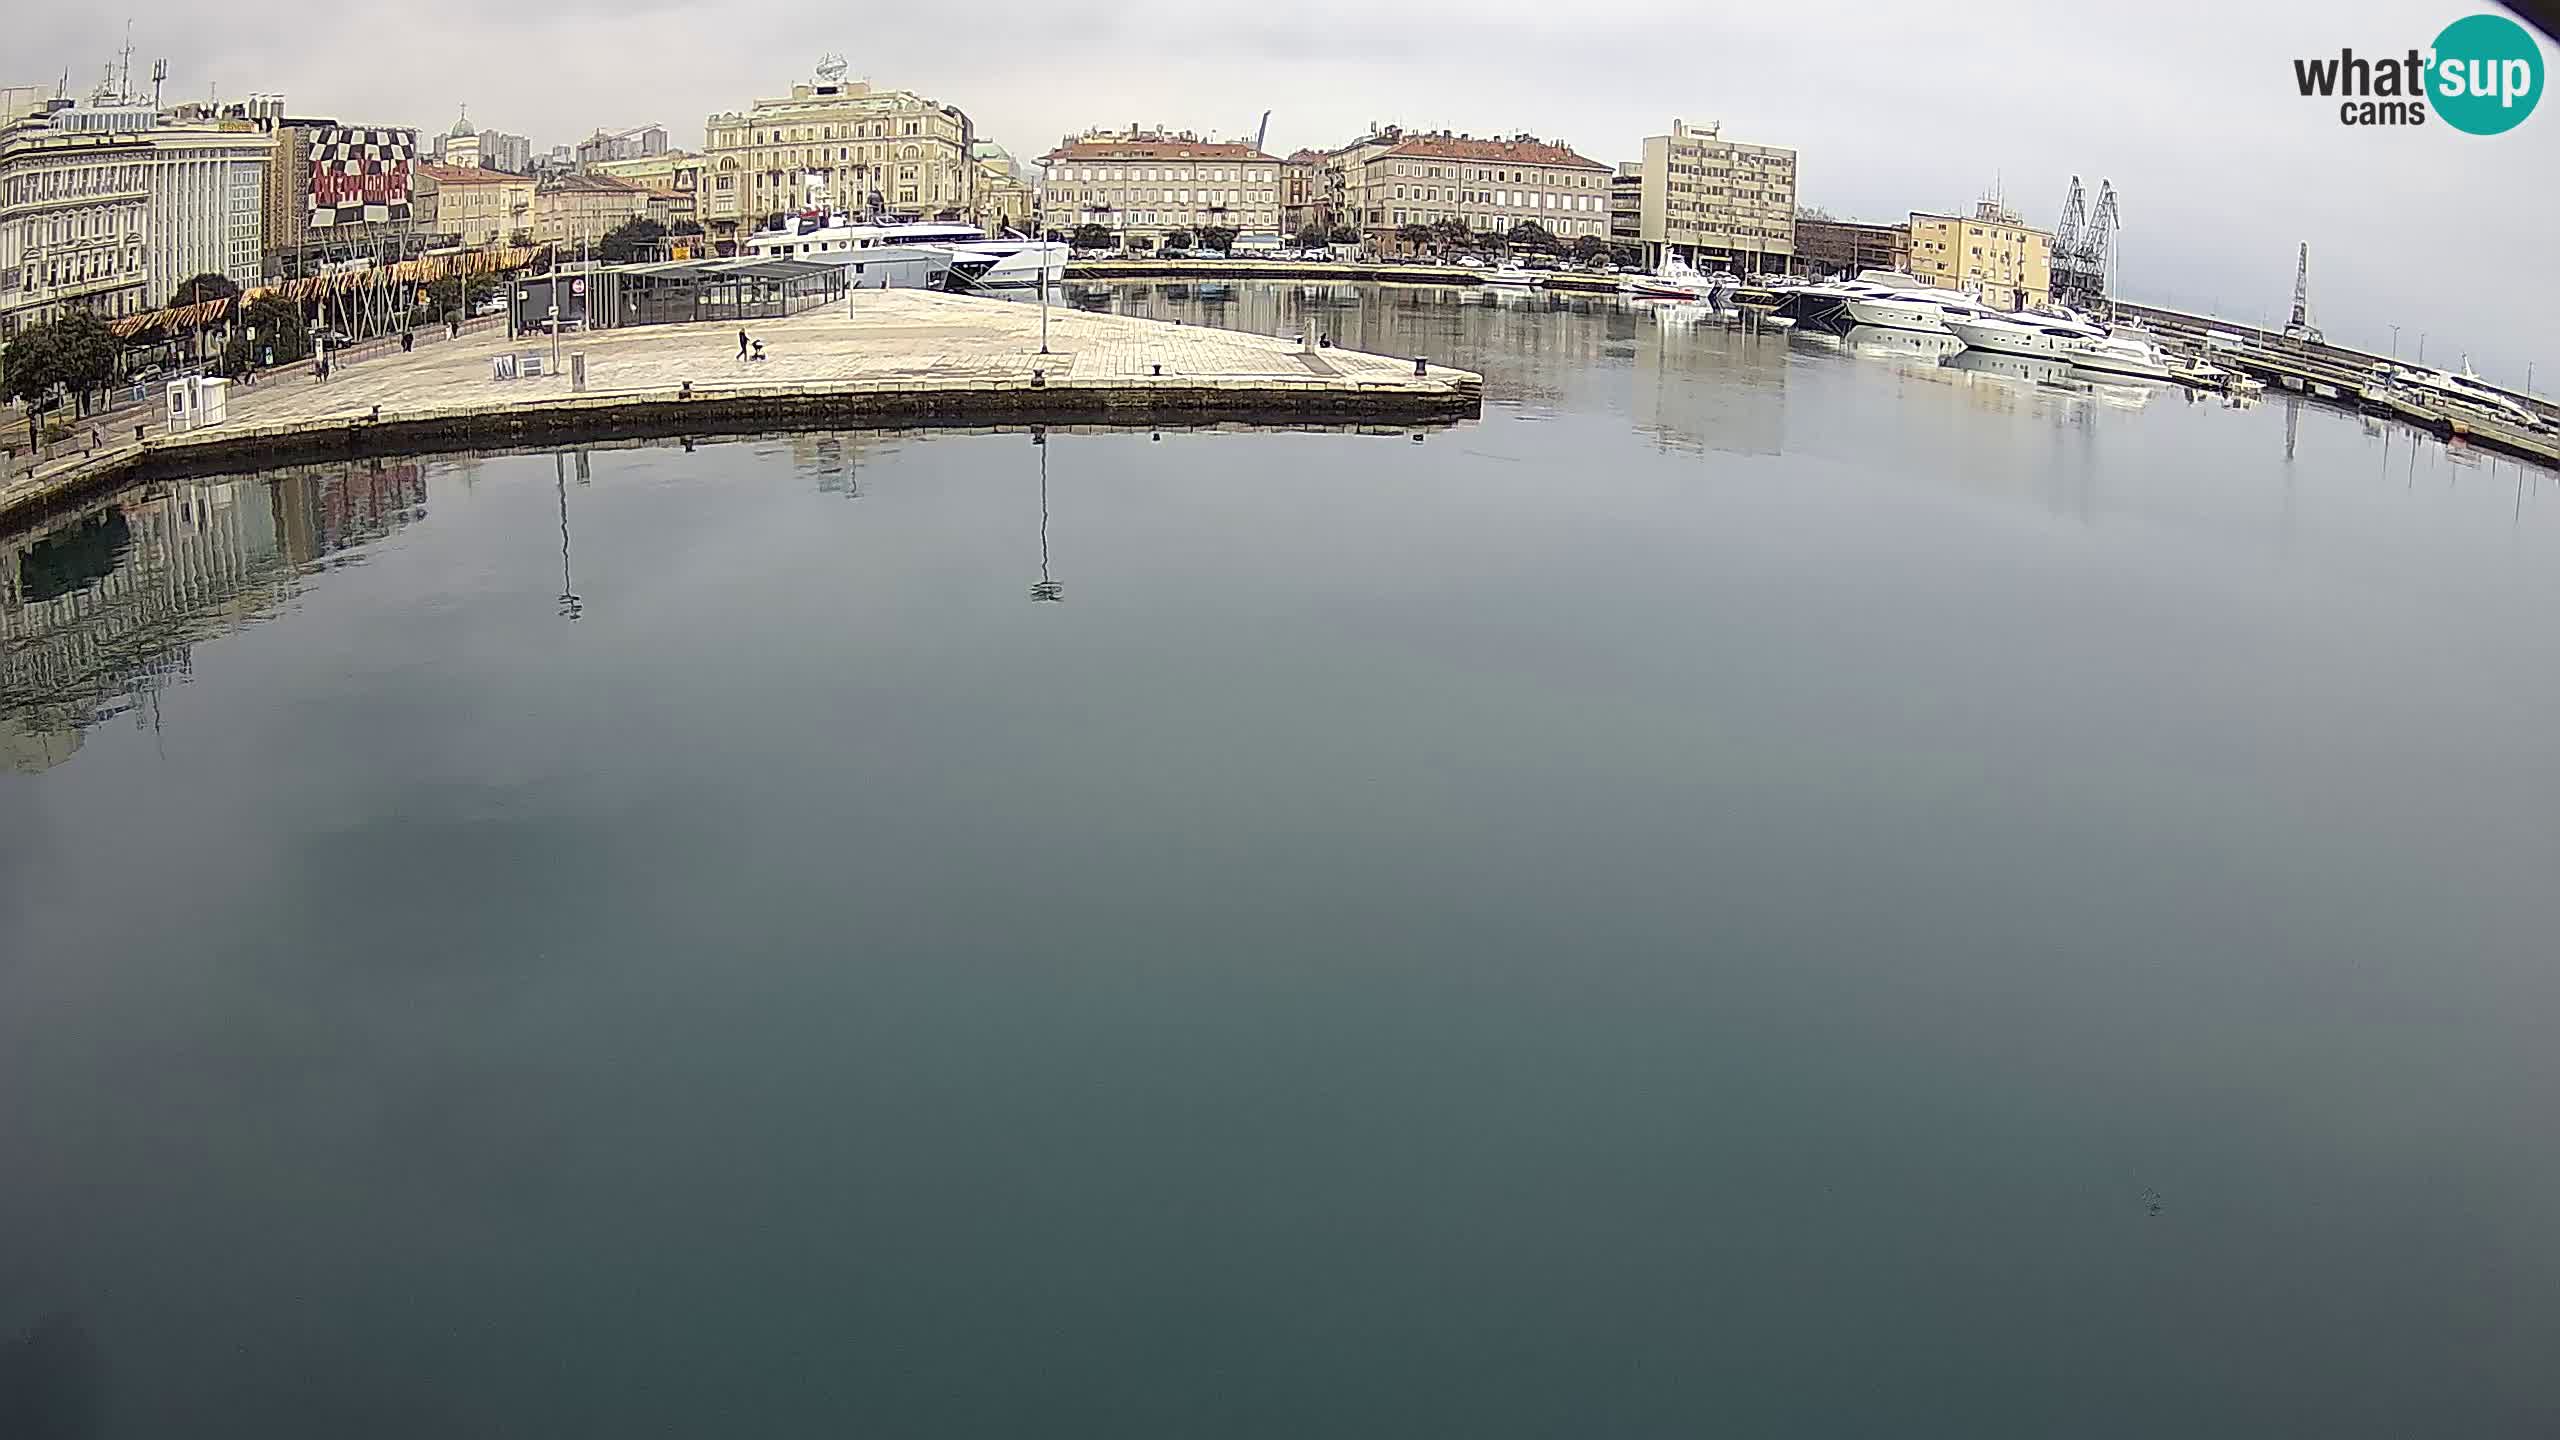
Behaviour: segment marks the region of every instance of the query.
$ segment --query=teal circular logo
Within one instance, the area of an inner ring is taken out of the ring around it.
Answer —
[[[2426,78],[2427,99],[2439,117],[2462,132],[2484,135],[2501,133],[2521,123],[2534,109],[2544,86],[2544,63],[2538,44],[2524,27],[2504,15],[2477,14],[2452,22],[2435,40],[2433,61]]]

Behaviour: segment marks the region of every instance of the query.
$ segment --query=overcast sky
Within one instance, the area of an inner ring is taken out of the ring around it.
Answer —
[[[2449,364],[2463,352],[2491,379],[2560,389],[2560,102],[2503,136],[2340,125],[2335,105],[2298,97],[2293,57],[2406,51],[2479,4],[2046,3],[1988,0],[1925,9],[1823,0],[1727,7],[1695,0],[1624,0],[1605,6],[1528,5],[1512,0],[1276,0],[1265,4],[868,6],[789,0],[725,7],[655,0],[333,5],[237,0],[214,6],[136,0],[109,12],[29,5],[12,16],[3,83],[50,82],[68,65],[78,88],[93,84],[132,15],[138,69],[169,55],[173,97],[282,89],[294,109],[359,123],[446,126],[464,100],[476,125],[528,134],[542,147],[604,128],[663,122],[677,146],[700,148],[704,115],[788,90],[828,50],[847,55],[854,75],[961,105],[986,135],[1030,159],[1071,129],[1142,122],[1237,136],[1271,109],[1270,149],[1339,144],[1372,122],[1561,138],[1598,161],[1629,160],[1675,116],[1799,151],[1801,200],[1841,215],[1893,220],[1909,210],[1967,207],[1996,180],[2031,222],[2052,225],[2074,172],[2122,191],[2124,293],[2282,324],[2299,241],[2310,241],[2315,318],[2337,339],[2383,347],[2397,322],[2402,352]]]

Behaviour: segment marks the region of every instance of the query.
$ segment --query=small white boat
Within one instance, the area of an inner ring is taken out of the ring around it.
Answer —
[[[1542,273],[1514,265],[1505,265],[1498,268],[1480,272],[1481,283],[1487,286],[1506,288],[1530,288],[1545,284],[1545,277]]]
[[[1659,268],[1653,273],[1632,275],[1621,280],[1620,292],[1639,298],[1708,302],[1712,303],[1717,288],[1712,280],[1675,256],[1666,256]]]

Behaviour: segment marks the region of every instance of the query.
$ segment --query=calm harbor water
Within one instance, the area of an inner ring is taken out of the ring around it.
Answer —
[[[0,1421],[86,1436],[817,1435],[2528,1434],[2559,1427],[2559,826],[2550,723],[2560,712],[2560,497],[2553,476],[2334,412],[1981,374],[1890,340],[1760,337],[1610,302],[1271,286],[1084,290],[1073,302],[1290,334],[1309,308],[1340,341],[1484,370],[1485,418],[1441,432],[855,433],[340,466],[148,489],[0,547],[0,743]]]

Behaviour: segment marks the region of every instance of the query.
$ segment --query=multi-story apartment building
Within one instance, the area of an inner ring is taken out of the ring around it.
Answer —
[[[1714,124],[1694,130],[1675,118],[1670,134],[1646,138],[1642,159],[1639,234],[1647,265],[1658,265],[1667,253],[1704,268],[1726,266],[1749,273],[1786,270],[1795,249],[1797,159],[1795,150],[1726,140]]]
[[[531,173],[532,148],[528,137],[489,129],[478,131],[478,162],[482,167],[522,175]]]
[[[575,147],[574,162],[580,170],[590,169],[602,163],[643,159],[666,153],[669,149],[668,133],[662,125],[649,125],[612,133],[599,130]]]
[[[1797,259],[1803,273],[1822,276],[1852,276],[1865,269],[1907,271],[1912,263],[1911,227],[1838,220],[1814,211],[1799,215],[1796,225]]]
[[[1375,250],[1408,249],[1398,234],[1405,226],[1458,220],[1476,232],[1506,233],[1523,224],[1534,224],[1564,241],[1607,236],[1610,167],[1575,152],[1567,145],[1522,134],[1503,138],[1480,138],[1443,132],[1421,134],[1394,132],[1356,145],[1338,163],[1343,211]]]
[[[480,167],[420,165],[413,186],[414,202],[425,211],[421,223],[438,234],[457,236],[463,245],[481,246],[533,239],[536,184],[533,178]]]
[[[1613,244],[1642,244],[1643,168],[1641,162],[1620,162],[1611,178],[1610,201],[1610,238]]]
[[[591,246],[617,226],[649,215],[651,192],[642,186],[602,175],[569,174],[542,181],[536,186],[533,205],[533,234],[536,242],[572,250],[582,245]]]
[[[112,317],[152,308],[146,224],[151,200],[150,146],[145,129],[57,127],[54,120],[70,108],[49,102],[33,112],[0,118],[0,341],[77,308]]]
[[[1930,285],[1977,294],[1996,307],[2014,309],[2045,305],[2050,297],[2051,234],[2027,225],[1996,198],[1984,198],[1970,217],[1912,212],[1909,224],[1908,247],[1911,273]]]
[[[1272,232],[1279,227],[1281,161],[1246,142],[1209,141],[1189,132],[1132,129],[1119,132],[1098,131],[1068,137],[1044,157],[1039,222],[1043,229],[1068,233],[1085,224],[1101,224],[1134,248],[1156,248],[1172,233],[1216,226],[1255,232]]]
[[[795,85],[788,97],[757,100],[747,111],[718,113],[707,118],[701,218],[712,235],[727,237],[752,229],[770,214],[799,211],[815,196],[837,211],[858,214],[880,212],[912,220],[970,213],[975,207],[974,128],[961,109],[906,91],[846,81],[840,62],[822,64],[817,83]]]
[[[1325,152],[1301,148],[1281,162],[1281,206],[1279,228],[1283,235],[1293,240],[1309,229],[1329,230],[1333,221],[1325,202],[1323,174]]]
[[[273,134],[244,119],[189,126],[162,125],[150,131],[146,261],[147,290],[154,304],[166,304],[181,282],[200,274],[219,273],[245,289],[261,279],[264,244],[263,194],[275,147]]]
[[[466,115],[449,131],[432,142],[429,154],[435,162],[458,168],[476,166],[522,175],[530,173],[532,154],[529,138],[489,129],[474,130],[469,126]]]
[[[681,150],[667,150],[657,154],[635,158],[597,162],[584,167],[585,173],[605,176],[635,184],[651,190],[694,194],[699,190],[706,161],[703,155]]]
[[[146,103],[107,103],[43,107],[45,127],[59,135],[120,136],[140,140],[146,197],[142,228],[144,308],[164,304],[182,281],[200,274],[219,274],[246,288],[259,280],[263,230],[262,191],[273,148],[272,136],[252,119],[215,114],[208,106],[190,105],[165,115]]]

